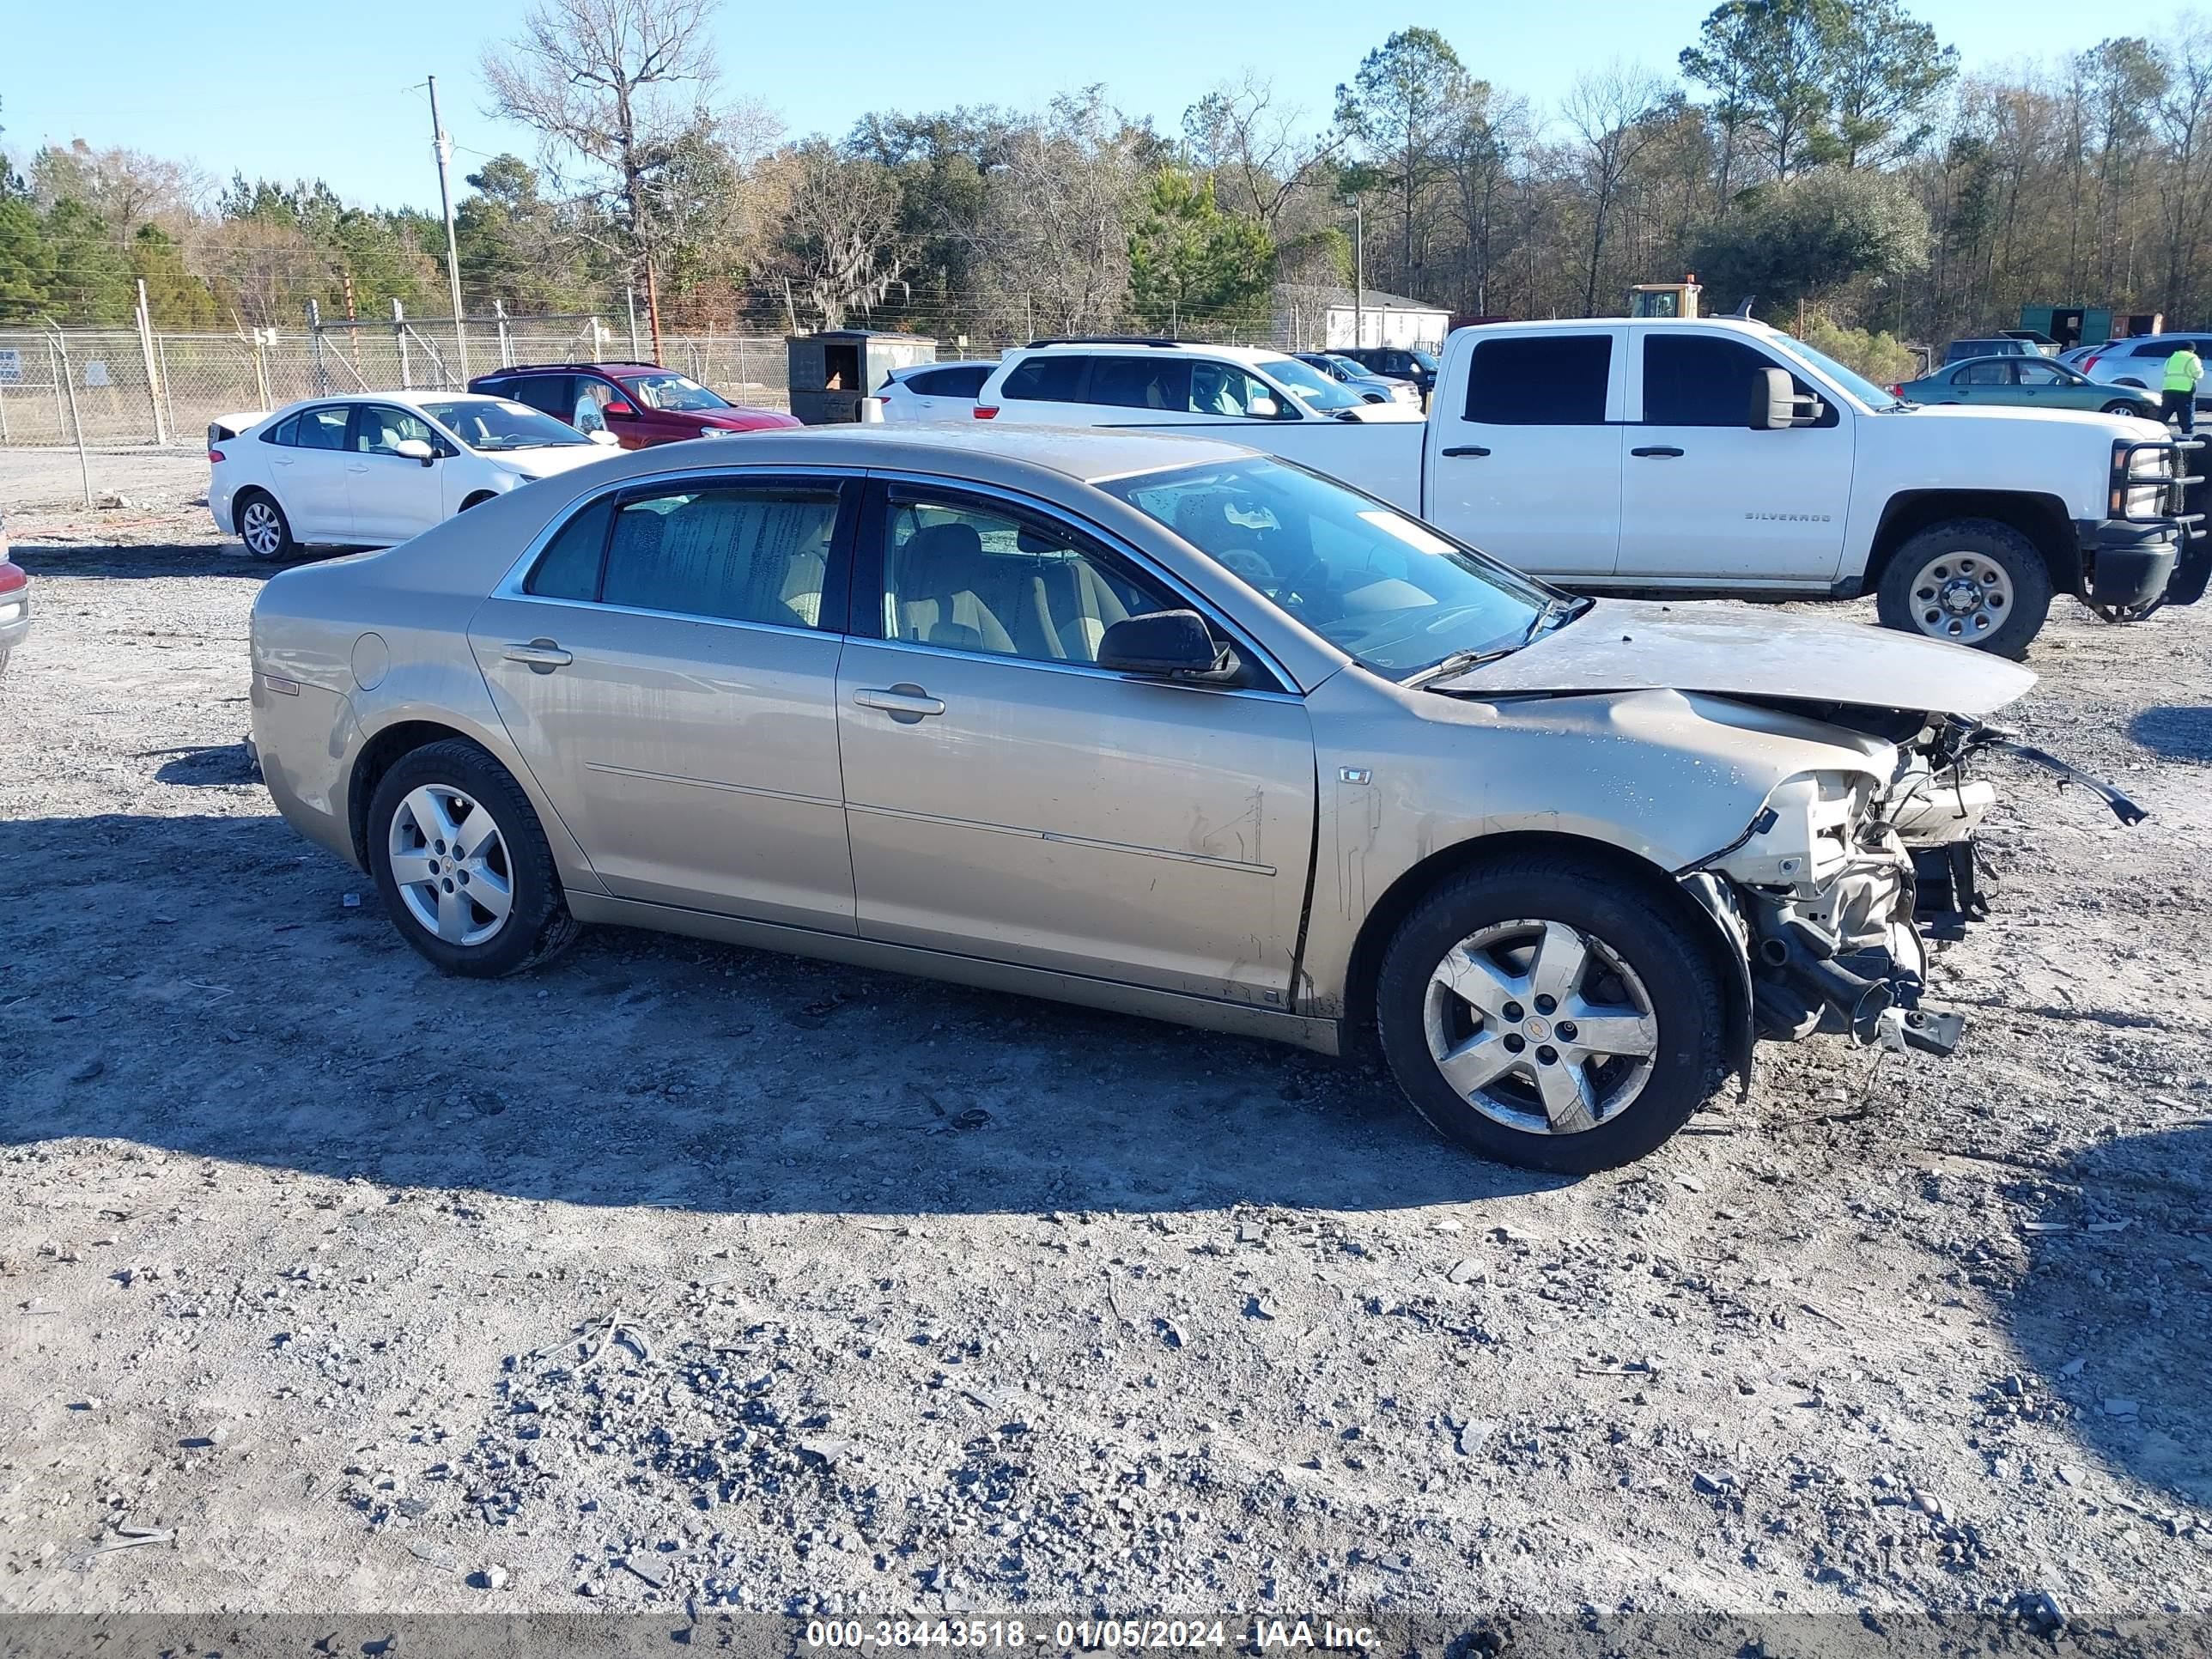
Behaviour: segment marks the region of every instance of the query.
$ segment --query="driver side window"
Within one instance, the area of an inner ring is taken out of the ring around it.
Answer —
[[[1195,414],[1244,418],[1271,418],[1281,413],[1280,402],[1268,388],[1233,365],[1201,360],[1191,365],[1190,410]]]
[[[896,494],[887,504],[884,557],[883,632],[885,639],[1045,662],[1095,665],[1105,629],[1128,617],[1184,608],[1182,602],[1057,526],[971,500]]]
[[[352,448],[357,453],[395,456],[399,442],[413,440],[428,443],[434,454],[443,447],[435,431],[419,414],[391,405],[362,405],[357,411]]]

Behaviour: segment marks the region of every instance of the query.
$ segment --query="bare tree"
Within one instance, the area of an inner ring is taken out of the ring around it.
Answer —
[[[890,170],[878,161],[844,158],[834,146],[817,138],[779,159],[779,168],[789,180],[778,241],[783,274],[794,283],[813,317],[825,328],[843,327],[855,311],[866,316],[884,301],[902,275],[904,258],[898,234],[899,195]]]
[[[486,49],[480,67],[492,94],[491,112],[534,129],[544,137],[549,173],[582,185],[595,196],[636,256],[653,258],[668,229],[659,200],[660,179],[683,159],[683,146],[714,124],[709,106],[718,73],[708,28],[720,0],[540,0],[526,19],[520,35],[504,49]]]
[[[1341,136],[1315,135],[1307,129],[1301,109],[1279,102],[1272,81],[1249,68],[1235,81],[1220,82],[1183,114],[1183,129],[1193,163],[1214,173],[1224,208],[1258,218],[1273,239],[1277,236],[1284,210],[1294,194],[1313,185],[1325,161],[1342,146]]]
[[[1045,118],[1024,125],[1007,143],[1005,163],[989,179],[983,211],[974,232],[978,266],[996,282],[1008,327],[1072,332],[1109,327],[1118,320],[1128,285],[1127,226],[1143,178],[1142,151],[1158,148],[1148,131],[1131,125],[1108,103],[1102,87],[1054,98]]]
[[[1652,118],[1662,110],[1667,97],[1664,84],[1647,70],[1618,65],[1577,79],[1562,106],[1562,116],[1578,140],[1587,208],[1591,222],[1583,298],[1584,314],[1595,314],[1597,283],[1611,212],[1643,153],[1659,133]]]

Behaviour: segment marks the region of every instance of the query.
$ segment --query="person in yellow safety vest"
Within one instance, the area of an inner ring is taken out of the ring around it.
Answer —
[[[2204,367],[2196,352],[2185,342],[2166,360],[2164,368],[2162,411],[2164,418],[2171,422],[2178,417],[2180,430],[2184,435],[2193,435],[2196,388],[2203,377]]]

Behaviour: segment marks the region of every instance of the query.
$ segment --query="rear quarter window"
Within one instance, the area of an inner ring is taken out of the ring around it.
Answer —
[[[978,396],[991,371],[991,366],[981,364],[937,369],[926,369],[910,373],[902,378],[902,384],[919,395],[974,398]]]

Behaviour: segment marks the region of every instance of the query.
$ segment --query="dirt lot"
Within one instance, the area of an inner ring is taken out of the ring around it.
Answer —
[[[0,687],[0,1607],[16,1610],[1195,1609],[2016,1614],[2212,1612],[2212,1238],[2202,1205],[2212,1163],[2212,608],[2110,629],[2065,601],[2032,662],[2045,678],[2012,723],[2137,795],[2154,816],[2135,831],[2040,774],[2013,773],[1989,842],[2005,883],[1998,920],[1940,959],[1938,990],[1973,1016],[1954,1061],[1882,1066],[1830,1040],[1761,1054],[1757,1081],[1640,1168],[1587,1181],[1537,1180],[1473,1162],[1435,1140],[1373,1076],[1285,1050],[849,969],[604,930],[539,975],[491,984],[441,981],[397,939],[365,878],[306,846],[275,816],[245,760],[246,613],[266,569],[218,544],[196,498],[204,463],[97,458],[95,483],[132,507],[76,509],[75,463],[0,453],[0,501],[36,586],[38,629]]]

